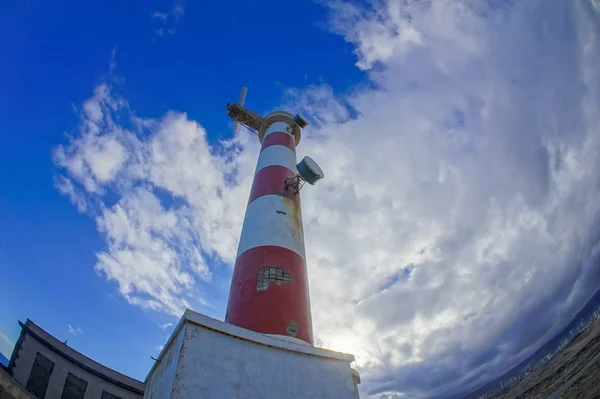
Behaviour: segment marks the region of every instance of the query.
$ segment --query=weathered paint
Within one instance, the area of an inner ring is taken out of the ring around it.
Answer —
[[[261,246],[246,251],[237,259],[233,277],[229,300],[229,304],[242,304],[228,307],[227,322],[235,325],[266,334],[288,335],[286,328],[290,321],[295,320],[299,326],[298,338],[312,344],[313,340],[310,304],[308,293],[308,284],[304,259],[297,254],[281,247],[273,246]],[[259,270],[265,266],[282,266],[291,276],[292,281],[282,285],[271,284],[266,291],[256,291]],[[285,262],[285,266],[280,265]]]
[[[253,248],[264,246],[277,246],[285,248],[298,254],[303,258],[305,257],[304,244],[300,207],[295,202],[280,195],[265,195],[258,198],[248,205],[238,248],[238,256]],[[283,214],[276,211],[285,212]]]
[[[175,377],[168,376],[165,383],[158,381],[166,377],[164,373],[159,372],[159,366],[153,368],[146,381],[148,390],[145,397],[149,399],[168,398],[174,399],[219,398],[272,399],[278,398],[358,399],[355,373],[350,366],[354,356],[299,344],[291,340],[284,340],[257,333],[215,320],[188,310],[184,316],[184,323],[172,334],[185,336],[179,350]],[[162,396],[153,390],[160,386],[170,387],[171,396]],[[158,359],[162,364],[168,354],[165,350]]]
[[[313,344],[312,327],[305,253],[300,197],[293,189],[285,187],[286,180],[297,175],[294,137],[288,131],[287,124],[279,121],[272,124],[265,132],[243,225],[232,281],[226,317],[228,323],[266,334],[293,335],[309,344]],[[280,285],[272,284],[265,290],[256,290],[259,270],[265,267],[279,267],[285,269],[292,277],[288,283]],[[298,328],[287,328],[293,322]]]
[[[286,284],[292,281],[292,277],[290,273],[282,267],[263,267],[258,271],[256,290],[259,291],[266,291],[272,283],[274,284],[281,285]]]
[[[147,387],[144,395],[144,399],[148,399],[171,398],[174,383],[176,377],[178,364],[183,350],[183,344],[185,329],[185,325],[181,325],[182,328],[176,328],[173,333],[173,337],[169,341],[159,357],[155,366],[151,371],[153,378],[147,381]]]
[[[285,183],[286,179],[295,177],[295,173],[287,168],[278,166],[275,166],[263,169],[256,174],[255,178],[255,182],[252,187],[249,200],[249,204],[258,198],[266,195],[270,195],[274,194],[279,195],[287,195],[300,206],[300,199],[299,195],[290,195],[294,192],[291,188],[285,189]]]

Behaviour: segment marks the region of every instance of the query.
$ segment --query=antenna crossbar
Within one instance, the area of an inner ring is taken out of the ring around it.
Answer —
[[[237,103],[229,103],[226,107],[228,112],[228,116],[238,123],[243,125],[248,128],[252,130],[260,131],[261,126],[266,122],[262,117],[250,110],[244,107]]]

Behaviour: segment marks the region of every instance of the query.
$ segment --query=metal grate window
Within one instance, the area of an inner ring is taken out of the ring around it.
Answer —
[[[259,270],[258,274],[256,290],[259,291],[266,291],[268,288],[271,282],[273,282],[278,285],[282,285],[291,282],[292,278],[291,274],[282,267],[268,266],[270,267],[264,267]]]
[[[26,389],[39,399],[43,399],[45,395],[50,378],[54,367],[54,363],[39,353],[37,353],[26,385]]]
[[[66,380],[61,397],[61,399],[84,399],[85,393],[88,383],[84,380],[73,375],[74,374],[69,373]]]
[[[101,399],[122,399],[122,398],[118,396],[113,394],[106,391],[103,391],[101,397]]]

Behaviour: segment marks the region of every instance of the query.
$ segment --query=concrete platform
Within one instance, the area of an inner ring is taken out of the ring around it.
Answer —
[[[358,373],[350,367],[355,356],[314,347],[289,337],[270,336],[258,333],[216,320],[187,309],[146,378],[145,399],[227,398],[262,399],[274,398],[355,399],[359,397],[357,385],[360,381]]]

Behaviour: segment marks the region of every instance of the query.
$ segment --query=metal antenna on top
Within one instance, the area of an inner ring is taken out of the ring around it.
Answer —
[[[247,88],[243,86],[239,103],[228,103],[226,107],[229,117],[235,121],[234,126],[234,132],[240,124],[244,126],[253,132],[258,135],[263,124],[265,124],[265,119],[259,115],[243,106],[244,101],[246,96]]]
[[[239,104],[240,107],[243,107],[247,91],[247,87],[242,87],[240,99]],[[234,133],[237,132],[238,124],[239,124],[237,120],[235,120],[234,127],[233,126]]]

